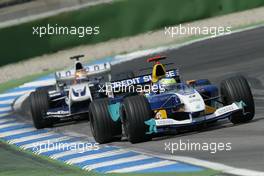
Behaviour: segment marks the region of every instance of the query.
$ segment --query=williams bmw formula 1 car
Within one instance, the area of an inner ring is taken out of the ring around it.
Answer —
[[[70,70],[57,72],[55,74],[56,81],[56,85],[51,87],[42,87],[31,93],[29,97],[29,101],[31,110],[32,117],[34,125],[37,129],[43,128],[51,126],[56,123],[80,119],[89,118],[88,114],[89,106],[90,102],[97,98],[102,98],[107,96],[99,92],[99,84],[101,84],[103,76],[107,75],[110,70],[110,64],[108,63],[101,64],[89,66],[83,66],[79,59],[85,55],[77,55],[70,58],[76,60],[74,68]]]
[[[191,80],[184,82],[180,78],[178,69],[168,70],[166,73],[165,66],[158,61],[166,58],[164,57],[154,57],[147,60],[154,63],[152,74],[136,77],[129,79],[112,82],[113,97],[95,100],[90,105],[90,109],[89,113],[91,125],[91,129],[95,139],[99,143],[106,143],[120,138],[124,132],[131,144],[151,139],[154,134],[174,130],[178,128],[198,125],[228,118],[233,124],[248,122],[253,119],[255,111],[254,100],[247,80],[242,76],[235,76],[222,81],[219,89],[216,85],[211,84],[209,80],[204,79],[198,80]],[[148,84],[148,90],[144,89],[139,89],[142,91],[127,91],[137,87],[146,87]],[[122,91],[120,88],[126,87]]]

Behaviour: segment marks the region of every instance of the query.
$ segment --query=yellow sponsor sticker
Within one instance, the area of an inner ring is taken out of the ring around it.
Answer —
[[[158,119],[166,119],[167,117],[167,115],[166,110],[162,110],[164,109],[160,110],[157,110],[157,112],[155,118]]]
[[[209,106],[206,105],[205,114],[211,114],[215,112],[216,110],[216,108]]]

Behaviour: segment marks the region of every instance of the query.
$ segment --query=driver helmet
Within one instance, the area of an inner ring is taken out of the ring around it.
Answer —
[[[173,78],[162,78],[159,82],[160,89],[162,90],[162,89],[166,91],[170,91],[175,89],[177,84],[176,80]]]
[[[87,73],[85,69],[79,69],[81,70],[76,70],[75,75],[76,80],[78,80],[83,79],[87,77]]]

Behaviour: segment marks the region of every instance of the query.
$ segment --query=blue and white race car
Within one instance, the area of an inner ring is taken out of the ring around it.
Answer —
[[[108,96],[99,92],[99,85],[102,84],[102,77],[105,76],[107,77],[110,76],[110,64],[108,63],[87,66],[83,66],[79,59],[85,55],[77,55],[70,58],[75,60],[74,68],[66,71],[60,71],[55,73],[56,85],[47,87],[42,87],[31,93],[29,97],[30,108],[34,126],[38,129],[49,127],[56,123],[75,120],[86,118],[87,119],[89,118],[88,113],[89,105],[94,99],[99,98],[107,97]]]
[[[226,79],[221,82],[220,88],[212,84],[207,79],[183,81],[180,77],[178,69],[166,71],[164,65],[158,61],[167,57],[158,56],[147,60],[154,63],[152,74],[136,77],[129,79],[112,82],[112,90],[113,96],[108,98],[98,99],[91,103],[89,113],[92,133],[95,139],[99,143],[106,143],[121,138],[122,134],[125,134],[130,142],[133,143],[149,140],[153,137],[153,134],[158,133],[175,130],[181,127],[195,126],[200,124],[214,122],[219,120],[228,118],[234,124],[248,122],[253,119],[255,112],[255,107],[253,98],[250,87],[246,79],[242,76],[237,76]]]

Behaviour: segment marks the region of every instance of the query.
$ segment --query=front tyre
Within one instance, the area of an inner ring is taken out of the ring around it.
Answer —
[[[46,114],[49,108],[49,95],[47,91],[45,90],[36,90],[36,91],[31,93],[29,97],[30,104],[30,108],[32,116],[33,123],[35,127],[35,128],[40,129],[52,126],[52,121],[49,119],[45,119]]]
[[[148,140],[152,139],[151,138],[151,136],[146,134],[148,128],[144,121],[146,121],[152,118],[152,112],[150,108],[150,106],[146,98],[147,97],[145,97],[141,95],[136,95],[138,96],[131,96],[124,99],[124,101],[122,109],[122,120],[124,127],[125,133],[131,143],[136,143]]]
[[[89,115],[91,127],[91,131],[96,141],[97,142],[101,144],[111,142],[118,138],[119,140],[121,137],[122,133],[122,129],[121,122],[119,121],[115,122],[112,120],[108,111],[108,100],[107,98],[105,99],[98,99],[91,102],[89,109]]]
[[[229,105],[233,103],[234,102],[238,102],[243,101],[245,104],[244,110],[244,114],[236,114],[231,117],[230,120],[233,124],[243,123],[251,121],[253,119],[255,112],[255,108],[254,101],[250,87],[245,77],[241,76],[236,76],[227,79],[221,82],[221,87],[220,85],[222,100],[224,104],[225,105]]]

